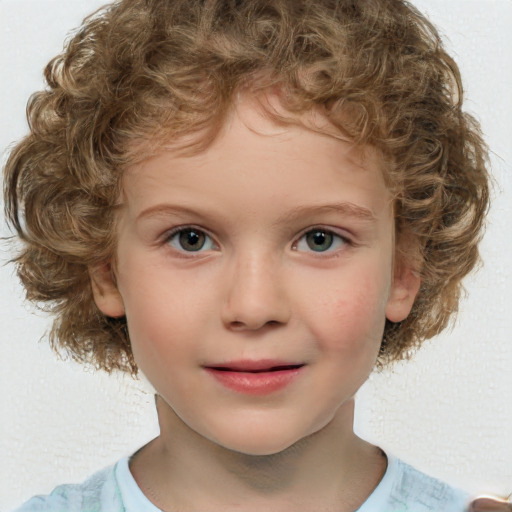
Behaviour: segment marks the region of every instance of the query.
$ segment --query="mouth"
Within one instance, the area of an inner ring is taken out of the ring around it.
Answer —
[[[218,371],[248,373],[257,373],[274,372],[298,369],[304,366],[304,364],[265,364],[257,362],[249,362],[245,363],[233,363],[225,365],[211,366],[205,367]]]
[[[293,383],[304,371],[306,366],[304,363],[292,363],[276,361],[261,360],[259,361],[235,361],[223,364],[213,365],[204,367],[207,373],[215,379],[217,383],[230,390],[238,393],[259,396],[274,393],[287,387]]]

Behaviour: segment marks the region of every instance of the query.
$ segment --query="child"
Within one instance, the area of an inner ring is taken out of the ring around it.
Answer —
[[[50,497],[32,500],[22,510],[255,510],[265,506],[271,510],[464,510],[466,495],[425,476],[356,437],[352,431],[353,396],[375,365],[388,365],[442,329],[457,306],[461,279],[477,262],[476,246],[488,200],[485,150],[474,122],[460,111],[460,82],[455,64],[441,47],[434,29],[415,10],[399,2],[229,2],[169,1],[123,1],[90,18],[64,53],[46,68],[50,90],[34,97],[30,106],[31,134],[12,153],[5,171],[7,212],[25,245],[18,259],[19,273],[30,298],[55,305],[54,343],[106,370],[142,371],[156,389],[161,435],[141,450],[79,486],[58,488]]]

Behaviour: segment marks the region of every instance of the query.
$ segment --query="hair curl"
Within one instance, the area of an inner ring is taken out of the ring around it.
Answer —
[[[48,88],[31,96],[27,107],[30,134],[15,147],[6,163],[4,192],[7,216],[24,245],[15,262],[29,299],[50,308],[56,315],[50,338],[53,348],[63,348],[75,358],[109,371],[119,369],[135,373],[137,368],[131,351],[125,319],[110,319],[100,313],[94,302],[87,267],[109,260],[115,251],[115,213],[123,167],[156,151],[169,137],[175,141],[200,132],[203,146],[213,140],[237,94],[244,90],[263,92],[278,89],[286,111],[295,114],[318,108],[340,131],[358,143],[379,147],[386,161],[386,179],[395,196],[397,236],[413,240],[414,254],[421,276],[421,287],[409,318],[398,324],[387,322],[380,354],[381,365],[396,360],[445,327],[458,306],[462,279],[478,262],[477,247],[489,198],[486,149],[476,122],[461,110],[462,88],[458,68],[443,48],[436,29],[409,2],[396,0],[121,0],[105,7],[84,20],[82,26],[44,70]]]

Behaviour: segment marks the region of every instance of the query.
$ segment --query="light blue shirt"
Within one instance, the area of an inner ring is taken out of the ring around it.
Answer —
[[[116,465],[98,472],[81,484],[59,486],[49,496],[35,496],[14,512],[161,512],[141,491],[129,470],[128,458],[123,458]],[[388,466],[384,476],[379,484],[357,512],[464,512],[469,502],[469,496],[463,492],[420,472],[396,458],[388,455]]]

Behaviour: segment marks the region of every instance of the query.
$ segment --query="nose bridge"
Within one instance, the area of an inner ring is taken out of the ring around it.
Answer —
[[[281,260],[269,251],[252,247],[237,253],[231,263],[232,269],[229,280],[226,284],[226,295],[223,310],[223,321],[232,327],[249,329],[254,330],[270,324],[282,324],[287,322],[289,318],[289,306],[285,286]]]

